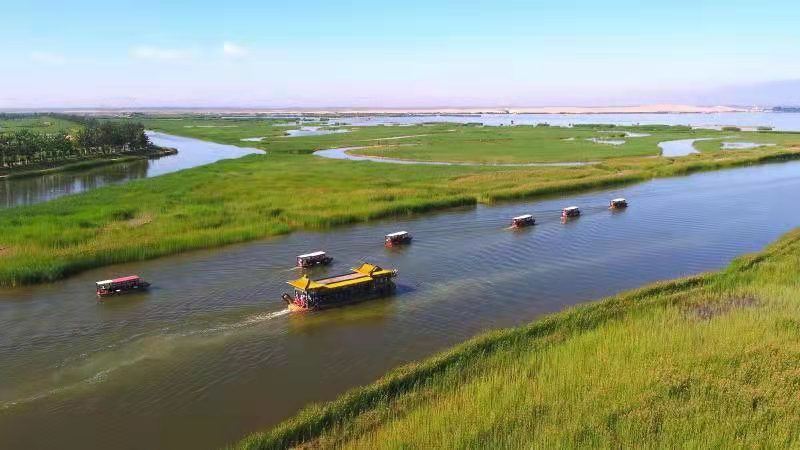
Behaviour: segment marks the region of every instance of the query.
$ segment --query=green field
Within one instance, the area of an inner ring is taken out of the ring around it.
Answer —
[[[721,148],[722,142],[729,142],[733,143],[742,142],[781,146],[787,146],[796,145],[800,138],[800,133],[755,132],[721,132],[720,139],[705,141],[699,141],[694,144],[699,151],[706,152],[738,152],[747,151],[750,149],[722,150]]]
[[[607,159],[600,164],[578,167],[492,167],[391,165],[383,163],[328,160],[307,154],[317,148],[352,145],[363,140],[412,134],[417,127],[376,127],[355,130],[351,133],[310,137],[276,138],[257,144],[271,152],[266,155],[254,155],[117,186],[111,186],[37,205],[0,210],[0,285],[15,285],[56,280],[87,269],[122,262],[147,259],[185,251],[256,239],[303,229],[323,229],[338,225],[451,207],[572,192],[694,172],[800,157],[800,151],[788,137],[784,145],[740,152],[709,152],[682,158],[631,157]],[[148,127],[177,134],[246,146],[254,144],[239,139],[267,135],[270,129],[279,128],[273,136],[281,136],[287,129],[262,120],[153,119],[146,121]],[[419,127],[446,136],[456,136],[448,129],[471,127],[450,124]],[[651,132],[671,136],[685,132],[669,128]],[[577,156],[566,152],[563,157],[569,161]]]
[[[800,349],[800,230],[790,233],[761,254],[738,258],[723,272],[662,283],[555,314],[523,327],[489,333],[427,360],[394,370],[372,385],[353,390],[331,403],[313,406],[271,430],[249,436],[235,447],[245,449],[320,448],[398,449],[405,448],[793,448],[800,443],[800,401],[798,397]]]
[[[27,130],[38,133],[45,133],[68,132],[78,129],[80,125],[73,122],[62,119],[49,116],[40,116],[36,117],[28,117],[9,119],[0,118],[0,133]]]
[[[660,154],[659,142],[678,139],[711,138],[716,140],[696,142],[697,150],[709,152],[718,151],[720,141],[756,141],[788,145],[800,143],[800,134],[769,132],[725,132],[713,130],[697,130],[680,126],[658,126],[621,127],[610,125],[587,125],[571,128],[548,126],[488,127],[447,123],[436,123],[408,126],[371,126],[367,127],[325,126],[311,122],[307,124],[330,130],[349,130],[345,133],[304,137],[285,137],[285,131],[300,127],[277,126],[288,122],[280,119],[200,119],[186,118],[144,120],[148,128],[168,133],[234,145],[260,148],[268,152],[301,154],[323,149],[342,147],[363,147],[350,152],[356,154],[409,160],[506,164],[543,162],[598,161],[622,157],[655,156]],[[243,138],[264,137],[263,142],[245,142]],[[648,136],[626,137],[628,133],[647,134]],[[622,140],[624,144],[616,145],[602,142]]]
[[[358,154],[417,160],[489,163],[509,163],[590,161],[621,157],[658,155],[661,151],[656,144],[664,140],[721,136],[720,132],[712,130],[692,130],[687,128],[658,126],[631,128],[607,126],[572,128],[524,126],[508,127],[487,127],[447,123],[441,124],[424,124],[411,126],[327,127],[322,129],[349,130],[345,133],[304,137],[287,137],[283,134],[292,127],[274,126],[287,122],[280,120],[236,120],[214,119],[199,120],[186,118],[182,120],[152,120],[144,122],[149,128],[169,133],[243,146],[252,146],[274,153],[310,153],[316,150],[339,147],[367,147],[353,151]],[[646,137],[625,138],[626,131],[652,134]],[[243,142],[241,138],[264,137],[263,142]],[[624,139],[626,144],[612,145],[601,141]],[[600,143],[587,140],[596,138]]]
[[[435,134],[402,140],[403,146],[396,145],[397,141],[377,141],[385,147],[368,148],[356,150],[356,154],[411,160],[432,161],[448,161],[509,164],[514,163],[584,161],[595,161],[621,157],[656,156],[661,153],[657,143],[666,140],[716,136],[717,132],[663,127],[646,132],[651,136],[635,137],[626,137],[626,130],[645,134],[641,128],[632,129],[603,127],[593,128],[573,128],[522,126],[508,127],[450,127],[446,134]],[[621,144],[612,144],[608,142],[625,142]]]

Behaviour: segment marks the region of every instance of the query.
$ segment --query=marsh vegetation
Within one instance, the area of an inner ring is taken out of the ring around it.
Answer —
[[[593,189],[675,175],[800,157],[793,135],[783,135],[781,145],[738,152],[706,152],[686,158],[650,158],[658,152],[656,140],[699,132],[647,126],[650,137],[632,139],[631,155],[624,149],[583,141],[578,150],[554,152],[546,145],[527,141],[531,133],[541,133],[558,141],[568,130],[551,127],[490,128],[442,124],[413,127],[361,127],[346,133],[285,139],[277,137],[256,144],[270,153],[248,156],[146,180],[106,188],[37,205],[0,211],[2,257],[0,261],[0,285],[13,285],[50,281],[98,266],[152,258],[197,248],[205,248],[282,234],[297,230],[311,230],[439,209]],[[328,160],[308,154],[317,149],[397,136],[427,134],[429,150],[462,159],[504,148],[517,160],[546,157],[552,159],[593,158],[619,151],[618,158],[606,157],[601,164],[569,168],[533,167],[407,166]],[[271,134],[272,122],[218,120],[146,120],[147,127],[246,147],[241,137]],[[145,226],[131,226],[143,215],[149,218]],[[282,128],[271,136],[284,136]]]

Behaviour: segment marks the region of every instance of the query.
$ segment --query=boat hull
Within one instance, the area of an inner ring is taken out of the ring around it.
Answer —
[[[517,229],[530,227],[535,225],[535,221],[527,221],[525,222],[520,222],[512,223],[511,226],[512,229]]]
[[[298,267],[303,268],[311,268],[317,266],[321,266],[328,265],[332,263],[333,259],[332,257],[328,257],[321,260],[310,262],[306,262],[300,263],[299,262]]]
[[[385,246],[388,247],[395,247],[405,245],[407,245],[411,243],[412,239],[413,238],[409,237],[401,240],[391,241],[385,241]]]
[[[292,312],[317,311],[335,308],[355,304],[387,297],[392,295],[395,291],[396,287],[394,283],[390,283],[383,287],[360,295],[354,296],[348,298],[331,301],[325,301],[313,306],[304,306],[294,299],[285,294],[284,300],[287,304],[287,308]]]
[[[99,298],[105,298],[122,295],[133,294],[138,293],[145,292],[149,289],[150,285],[149,283],[143,283],[138,286],[126,289],[108,290],[99,290],[95,292]]]

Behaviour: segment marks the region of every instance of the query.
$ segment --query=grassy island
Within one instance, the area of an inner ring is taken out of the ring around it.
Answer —
[[[737,151],[713,149],[681,158],[659,158],[658,140],[706,137],[719,138],[722,132],[681,127],[614,127],[601,125],[571,129],[552,127],[478,127],[470,125],[444,124],[405,126],[346,127],[348,132],[287,138],[287,130],[299,128],[276,120],[170,119],[143,119],[146,128],[224,143],[258,147],[269,152],[265,155],[254,155],[66,197],[41,204],[0,210],[0,285],[15,285],[55,280],[91,268],[266,237],[298,230],[324,229],[339,225],[452,207],[573,192],[695,172],[800,158],[800,135],[758,133],[759,137],[774,137],[776,145]],[[420,139],[419,144],[434,159],[489,161],[597,161],[587,166],[561,167],[429,166],[331,160],[310,154],[323,148],[379,145],[392,152],[416,151],[405,139]],[[627,144],[617,145],[587,141],[589,135],[600,140],[625,138]],[[581,140],[573,149],[565,139],[570,132]],[[629,133],[650,135],[623,138],[615,135]],[[317,124],[326,128],[342,128],[327,124]],[[266,137],[258,142],[241,140]]]
[[[249,436],[234,447],[242,449],[318,448],[386,449],[395,448],[627,448],[632,447],[705,448],[795,447],[800,439],[800,401],[797,397],[800,323],[800,230],[788,234],[760,254],[738,258],[722,272],[665,282],[557,313],[522,327],[488,333],[431,358],[394,370],[373,384],[352,391],[327,404],[312,406],[271,430]]]

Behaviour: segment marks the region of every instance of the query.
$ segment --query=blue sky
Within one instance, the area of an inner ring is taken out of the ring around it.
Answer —
[[[624,104],[658,101],[692,101],[695,93],[723,87],[800,78],[800,3],[791,1],[614,1],[415,1],[213,1],[176,2],[136,1],[22,1],[6,1],[0,8],[0,107],[157,106],[512,106]]]

